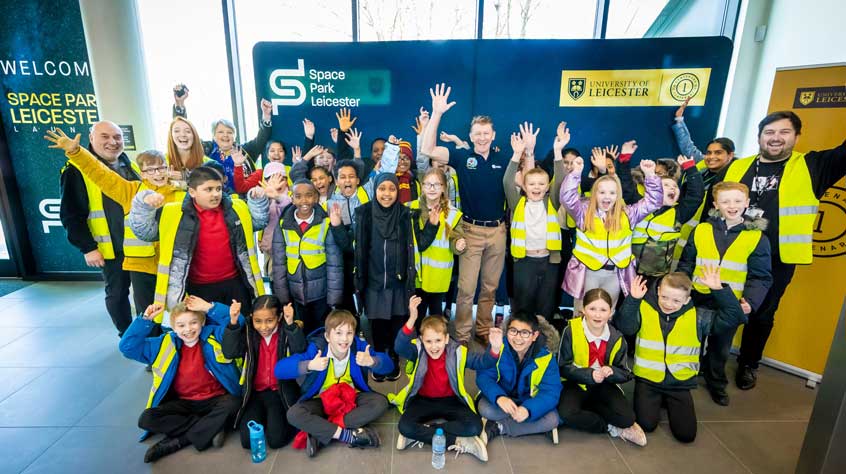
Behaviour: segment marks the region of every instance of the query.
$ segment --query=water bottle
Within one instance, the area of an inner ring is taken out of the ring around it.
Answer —
[[[252,420],[251,420],[246,424],[250,432],[250,437],[251,457],[253,463],[260,463],[264,461],[267,455],[266,446],[266,442],[264,433],[264,429],[262,425]]]
[[[443,469],[445,465],[445,461],[446,439],[442,428],[437,428],[435,434],[432,439],[432,467],[437,470]]]

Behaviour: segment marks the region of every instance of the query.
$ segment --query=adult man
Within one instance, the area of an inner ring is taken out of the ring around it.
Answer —
[[[130,274],[122,269],[123,262],[124,216],[129,210],[105,195],[72,164],[63,169],[61,177],[61,196],[60,219],[67,232],[69,242],[83,253],[87,266],[102,269],[105,285],[105,304],[112,321],[121,336],[132,320],[129,298]],[[89,137],[89,150],[101,161],[126,180],[141,180],[134,165],[125,154],[122,131],[115,123],[101,120],[92,126]]]
[[[492,120],[485,116],[474,117],[471,124],[469,136],[474,149],[450,151],[446,147],[435,146],[441,116],[456,103],[447,101],[452,90],[443,83],[430,90],[432,101],[432,112],[429,123],[422,136],[420,152],[436,162],[447,164],[457,171],[467,249],[460,257],[456,320],[456,336],[459,342],[465,343],[469,340],[472,326],[472,306],[477,283],[481,277],[481,286],[476,314],[476,337],[483,345],[487,345],[487,334],[493,323],[491,312],[494,304],[494,295],[500,280],[506,254],[505,195],[502,182],[510,157],[491,148],[496,135]]]
[[[725,173],[724,180],[745,183],[751,191],[749,209],[745,212],[752,217],[762,216],[769,221],[765,234],[771,245],[773,283],[767,296],[756,311],[752,312],[744,329],[736,381],[738,387],[745,390],[753,388],[756,383],[756,370],[774,323],[774,317],[781,298],[791,280],[797,264],[809,264],[813,261],[812,243],[819,199],[829,187],[846,175],[846,142],[833,149],[803,153],[793,151],[802,127],[800,118],[791,111],[778,111],[767,115],[758,125],[760,154],[731,162]]]

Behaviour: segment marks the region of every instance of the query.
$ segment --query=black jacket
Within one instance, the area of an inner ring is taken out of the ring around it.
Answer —
[[[90,232],[87,223],[89,212],[89,203],[86,189],[82,174],[76,167],[68,165],[63,170],[61,176],[61,190],[60,219],[63,226],[66,230],[69,242],[84,254],[97,249],[97,244]],[[114,248],[116,254],[123,254],[124,216],[129,211],[104,194],[102,200]],[[117,169],[110,167],[126,180],[140,181],[140,177],[131,166],[131,162],[124,152],[117,158],[121,165]],[[109,166],[108,162],[97,156],[100,161]],[[89,145],[89,150],[96,156],[93,150]]]
[[[610,336],[606,346],[605,359],[601,365],[613,368],[613,374],[604,380],[603,383],[621,384],[631,380],[632,374],[628,364],[627,346],[626,341],[621,332],[609,324]],[[562,332],[560,345],[558,351],[558,360],[560,376],[568,381],[586,385],[596,385],[593,375],[594,368],[579,368],[574,365],[574,356],[572,346],[572,333],[570,324],[566,324]],[[613,360],[609,359],[613,348],[619,339],[621,344],[620,348]]]
[[[231,359],[242,358],[244,364],[242,370],[244,375],[243,394],[242,403],[235,420],[234,426],[237,430],[240,419],[253,391],[254,380],[257,368],[257,359],[262,338],[252,325],[252,320],[248,317],[244,325],[228,325],[225,329],[221,345],[224,357]],[[278,330],[277,359],[273,364],[274,369],[277,362],[291,354],[303,352],[306,348],[306,341],[305,336],[298,324],[286,325],[284,319],[280,319]],[[296,403],[301,395],[299,385],[293,380],[277,380],[277,391],[286,410]]]

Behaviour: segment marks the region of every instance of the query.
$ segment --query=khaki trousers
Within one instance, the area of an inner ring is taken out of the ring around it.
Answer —
[[[497,227],[486,227],[473,225],[465,221],[463,225],[466,250],[460,257],[456,318],[455,323],[457,340],[464,342],[470,339],[473,324],[472,319],[472,311],[477,282],[481,279],[481,283],[476,314],[476,336],[486,337],[493,324],[492,311],[495,301],[495,293],[499,283],[505,260],[506,250],[506,230],[504,222]]]

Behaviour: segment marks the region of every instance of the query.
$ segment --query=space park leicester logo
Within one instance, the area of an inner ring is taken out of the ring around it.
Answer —
[[[268,77],[268,82],[274,114],[278,114],[278,107],[295,107],[303,105],[332,108],[347,107],[358,107],[362,105],[385,105],[390,103],[391,85],[391,71],[382,69],[347,69],[329,68],[325,69],[313,68],[306,69],[305,59],[298,58],[295,68],[279,68],[272,70]]]

